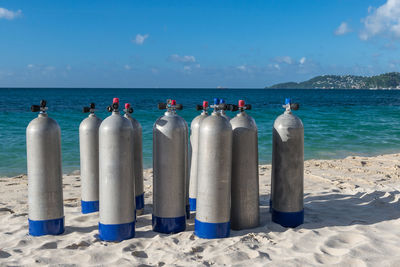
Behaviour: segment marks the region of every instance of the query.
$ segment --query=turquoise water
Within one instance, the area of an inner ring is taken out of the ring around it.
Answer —
[[[322,159],[339,158],[351,155],[363,155],[370,156],[379,154],[400,152],[400,91],[378,90],[260,90],[241,89],[232,90],[208,89],[0,89],[0,177],[26,173],[26,154],[25,131],[27,124],[38,115],[30,111],[30,105],[39,103],[40,99],[46,99],[49,107],[48,114],[60,124],[62,135],[62,153],[64,174],[79,168],[79,145],[78,130],[81,120],[88,116],[80,112],[82,107],[92,102],[96,103],[99,117],[105,118],[108,114],[104,108],[111,103],[113,97],[119,97],[122,103],[131,102],[135,110],[133,114],[143,126],[144,167],[152,167],[152,124],[164,112],[157,110],[157,103],[169,98],[175,99],[184,105],[184,110],[179,112],[189,123],[198,113],[194,108],[195,104],[200,104],[203,99],[210,101],[215,97],[225,98],[229,102],[236,102],[240,98],[253,105],[253,109],[248,113],[255,118],[259,131],[259,153],[260,163],[269,163],[271,159],[271,130],[274,119],[283,112],[282,103],[286,97],[290,97],[295,101],[301,103],[301,108],[296,113],[303,121],[305,128],[305,159],[315,158]]]

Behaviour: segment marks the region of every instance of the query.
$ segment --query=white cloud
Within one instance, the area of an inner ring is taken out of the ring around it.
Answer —
[[[27,67],[28,69],[32,69],[36,66],[33,64],[28,64]]]
[[[278,57],[274,60],[279,63],[284,63],[289,64],[289,65],[293,63],[293,61],[291,57],[289,56],[285,56],[281,57]]]
[[[135,39],[132,40],[132,42],[138,45],[142,45],[149,36],[149,34],[143,34],[145,35],[137,34],[135,38]]]
[[[400,0],[387,0],[387,2],[376,9],[369,7],[368,10],[369,15],[362,20],[364,27],[359,36],[363,40],[367,40],[377,35],[386,35],[390,37],[400,38]]]
[[[279,64],[274,64],[273,66],[276,70],[280,70],[281,69]]]
[[[237,69],[241,71],[246,71],[247,69],[248,68],[244,65],[239,65],[241,66],[237,66]]]
[[[182,56],[176,55],[178,54],[174,54],[170,56],[169,55],[169,60],[173,62],[188,63],[195,63],[196,61],[195,57],[190,55]]]
[[[0,7],[0,19],[3,19],[12,20],[21,16],[22,15],[22,11],[21,10],[13,11],[3,8]]]
[[[131,70],[132,67],[130,65],[126,64],[125,66],[124,64],[124,69],[127,70]]]
[[[351,30],[348,24],[349,23],[344,22],[343,21],[335,31],[335,35],[343,35],[348,33],[352,31]]]
[[[302,66],[306,61],[306,57],[302,57],[299,61],[299,62]]]

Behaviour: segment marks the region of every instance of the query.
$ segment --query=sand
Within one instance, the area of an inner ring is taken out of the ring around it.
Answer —
[[[98,237],[98,213],[83,215],[80,211],[80,179],[78,173],[65,175],[63,180],[66,227],[65,233],[59,236],[32,237],[28,235],[27,198],[27,179],[25,175],[9,178],[0,178],[0,265],[78,265],[82,266],[115,265],[158,266],[178,265],[183,266],[209,265],[264,266],[312,266],[316,265],[343,266],[400,266],[400,153],[373,157],[350,157],[338,160],[310,160],[305,162],[305,223],[294,229],[287,229],[271,222],[269,211],[270,173],[271,165],[260,165],[261,225],[257,228],[241,231],[231,231],[231,238],[212,240],[200,239],[193,234],[193,218],[189,220],[187,230],[179,234],[166,235],[153,232],[151,227],[152,169],[145,170],[145,214],[137,219],[136,238],[118,243],[101,242]]]

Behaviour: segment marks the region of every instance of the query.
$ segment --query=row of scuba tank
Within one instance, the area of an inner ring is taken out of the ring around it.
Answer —
[[[241,230],[259,226],[260,217],[259,212],[258,133],[255,121],[246,111],[252,108],[241,99],[237,105],[228,104],[216,98],[210,107],[206,101],[196,107],[201,113],[191,122],[190,141],[187,122],[176,113],[184,107],[173,100],[158,104],[158,108],[167,111],[153,125],[153,200],[152,223],[154,231],[162,233],[177,233],[186,230],[186,219],[190,218],[190,211],[195,212],[195,234],[202,238],[222,238],[230,236],[230,229]],[[129,104],[125,104],[124,115],[119,114],[119,98],[114,98],[112,105],[107,108],[111,115],[102,121],[95,114],[95,104],[82,110],[90,115],[80,123],[79,131],[81,175],[81,203],[82,213],[99,212],[99,238],[106,241],[119,241],[134,237],[136,217],[143,214],[144,204],[142,149],[142,128],[139,122],[131,116],[133,109]],[[41,112],[27,127],[27,153],[28,175],[29,233],[34,236],[51,234],[56,235],[64,232],[64,221],[61,158],[61,145],[60,128],[55,120],[48,118],[46,101],[42,100],[40,104],[31,107],[32,112]],[[275,120],[273,128],[273,140],[270,209],[272,220],[285,227],[296,227],[304,222],[303,198],[303,153],[304,133],[302,121],[291,112],[300,106],[286,98],[284,107],[286,111]],[[225,110],[240,111],[232,120],[225,114]],[[214,110],[208,115],[209,107]]]

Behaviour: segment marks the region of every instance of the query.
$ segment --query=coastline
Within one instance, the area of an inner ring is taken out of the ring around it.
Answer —
[[[272,165],[259,165],[261,222],[258,228],[231,232],[231,237],[224,239],[208,240],[200,239],[193,234],[193,213],[184,232],[172,235],[159,234],[151,231],[152,169],[144,169],[145,214],[137,219],[136,238],[118,243],[108,243],[99,240],[97,231],[98,213],[83,215],[80,211],[80,178],[77,171],[63,176],[64,198],[64,209],[66,224],[66,232],[59,236],[30,237],[27,233],[27,175],[0,178],[0,259],[3,264],[19,265],[62,264],[91,265],[144,264],[148,266],[179,265],[243,265],[254,264],[259,267],[268,264],[276,266],[333,264],[362,266],[367,265],[393,265],[400,264],[400,249],[399,245],[400,227],[400,153],[372,157],[350,156],[343,159],[305,161],[304,199],[305,207],[305,223],[294,229],[287,229],[271,222],[269,211],[270,173]]]

